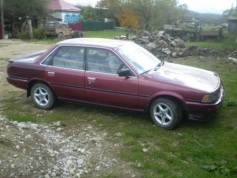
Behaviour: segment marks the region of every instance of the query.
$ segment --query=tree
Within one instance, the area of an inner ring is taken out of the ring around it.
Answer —
[[[127,9],[123,10],[123,11],[119,19],[120,25],[123,27],[129,28],[133,28],[138,29],[139,27],[138,18],[137,20],[136,14],[132,11],[128,9]]]
[[[188,8],[187,4],[182,4],[178,6],[181,10],[186,11],[188,10]]]
[[[158,29],[162,27],[163,27],[164,23],[169,23],[182,16],[182,11],[181,9],[177,7],[177,1],[175,0],[120,0],[100,0],[97,4],[97,6],[103,7],[107,7],[109,12],[112,13],[115,18],[119,19],[120,22],[134,22],[134,19],[133,14],[136,14],[136,18],[140,27],[141,28],[150,31]],[[125,16],[126,12],[128,16]],[[126,11],[129,9],[130,12]],[[132,13],[132,14],[128,14],[128,13]],[[128,19],[131,18],[131,20]],[[128,24],[125,25],[128,26]],[[126,19],[121,19],[124,18]]]
[[[144,22],[145,26],[144,25],[145,30],[151,30],[151,23],[152,17],[153,19],[157,8],[157,0],[146,0],[148,1],[140,0],[134,0],[132,1],[131,2],[130,7],[141,17],[143,22]]]
[[[178,20],[182,19],[183,15],[184,15],[182,10],[178,7],[177,8],[177,4],[176,0],[163,0],[158,2],[157,9],[156,14],[155,12],[157,18],[154,19],[153,24],[153,28],[154,26],[158,28],[163,28],[164,23],[165,24],[173,24]]]
[[[229,9],[228,9],[224,11],[223,11],[222,16],[226,21],[229,17],[233,16],[231,17],[237,17],[237,12],[236,8],[231,7],[233,8]]]
[[[47,9],[46,10],[46,6],[49,1],[50,0],[19,0],[6,0],[8,1],[4,1],[4,4],[5,18],[12,20],[18,19],[19,17],[24,18],[27,16],[31,17],[34,16],[45,14]]]
[[[82,12],[83,20],[88,21],[95,21],[97,19],[96,12],[94,8],[90,6],[85,6],[84,8],[83,6]]]
[[[175,0],[146,0],[148,1],[140,0],[134,0],[130,1],[130,6],[139,16],[141,20],[140,24],[144,24],[143,28],[146,30],[150,31],[158,29],[162,27],[163,27],[164,23],[169,23],[180,16],[181,16],[181,11],[177,6],[177,1]]]
[[[4,17],[8,22],[8,23],[12,24],[12,31],[18,31],[18,22],[20,22],[20,19],[26,20],[28,18],[35,18],[41,16],[45,16],[45,15],[47,12],[46,6],[49,1],[49,0],[7,0],[8,1],[4,1]]]
[[[115,19],[117,24],[119,24],[119,19],[123,12],[123,10],[126,6],[125,5],[126,0],[100,0],[97,4],[96,6],[99,7],[103,8],[107,8],[108,9],[107,13],[110,14],[109,16]]]

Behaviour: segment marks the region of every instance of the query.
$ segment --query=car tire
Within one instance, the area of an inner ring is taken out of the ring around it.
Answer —
[[[31,97],[34,103],[38,108],[43,109],[48,109],[52,108],[55,102],[55,97],[51,90],[47,85],[39,83],[38,83],[34,85],[31,90]]]
[[[64,38],[64,34],[61,32],[56,36],[61,39]]]
[[[174,100],[170,99],[162,98],[158,98],[151,103],[150,110],[150,114],[152,119],[157,126],[167,129],[174,129],[181,121],[182,117],[182,113],[180,108]]]

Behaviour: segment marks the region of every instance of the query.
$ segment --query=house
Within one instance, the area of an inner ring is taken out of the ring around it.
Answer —
[[[76,31],[80,31],[82,29],[81,20],[81,9],[68,3],[63,0],[51,0],[47,6],[47,9],[49,14],[52,19],[52,16],[54,20],[56,19],[69,24],[69,25],[72,29]]]

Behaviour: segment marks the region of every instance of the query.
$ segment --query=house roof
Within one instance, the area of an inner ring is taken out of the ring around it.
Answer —
[[[231,16],[228,18],[228,21],[237,21],[237,17]]]
[[[50,10],[54,10],[69,11],[78,11],[82,10],[68,3],[63,0],[51,0],[51,2],[47,5],[47,9]]]

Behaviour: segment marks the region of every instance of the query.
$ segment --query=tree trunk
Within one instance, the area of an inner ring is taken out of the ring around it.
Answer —
[[[27,19],[27,21],[29,32],[29,36],[31,40],[33,37],[32,23],[31,19],[29,19],[31,18]]]

